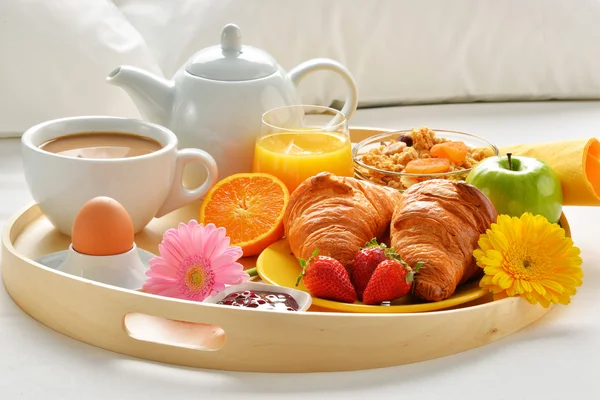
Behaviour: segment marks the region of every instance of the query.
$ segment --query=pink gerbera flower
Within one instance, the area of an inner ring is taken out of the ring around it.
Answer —
[[[148,293],[164,296],[197,301],[202,301],[209,296],[223,290],[226,284],[239,284],[246,280],[249,276],[237,261],[243,254],[241,248],[236,246],[229,246],[230,240],[224,228],[218,228],[212,223],[205,226],[192,219],[188,224],[180,223],[178,229],[169,229],[163,236],[163,240],[158,247],[160,255],[149,260],[150,267],[145,274],[149,277],[143,285],[143,290]]]

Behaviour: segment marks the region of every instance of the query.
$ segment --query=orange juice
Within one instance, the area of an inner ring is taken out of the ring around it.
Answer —
[[[291,193],[297,186],[307,178],[326,171],[341,176],[353,176],[354,169],[350,141],[348,137],[341,134],[318,132],[299,133],[295,132],[269,134],[258,139],[255,147],[253,171],[272,174],[282,180],[286,185]]]

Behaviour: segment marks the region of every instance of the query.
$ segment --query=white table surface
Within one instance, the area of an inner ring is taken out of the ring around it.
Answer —
[[[4,289],[0,288],[0,400],[27,399],[93,400],[100,399],[204,399],[209,397],[249,399],[256,398],[363,398],[472,399],[600,399],[600,373],[597,364],[600,359],[600,306],[599,236],[600,208],[569,207],[564,210],[571,226],[575,243],[581,249],[584,262],[584,283],[570,305],[557,307],[541,320],[512,336],[480,348],[440,359],[409,365],[373,370],[341,373],[283,374],[238,373],[185,368],[139,360],[93,347],[57,333],[30,318],[14,304]],[[552,141],[570,137],[600,136],[600,102],[550,102],[546,103],[512,103],[407,107],[360,110],[350,125],[404,129],[423,125],[469,132],[486,137],[499,145],[524,142]],[[18,139],[0,139],[0,225],[16,211],[31,201],[22,173]]]

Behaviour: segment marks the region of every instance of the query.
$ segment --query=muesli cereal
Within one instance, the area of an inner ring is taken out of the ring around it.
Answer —
[[[460,141],[454,141],[436,136],[434,131],[424,126],[404,134],[394,141],[388,142],[382,142],[380,146],[372,149],[360,156],[363,164],[385,171],[394,172],[403,172],[409,174],[435,174],[452,172],[470,169],[485,158],[495,155],[494,151],[490,148],[473,148]],[[434,177],[398,176],[375,171],[366,168],[358,167],[359,173],[362,177],[375,183],[403,190],[416,183]],[[447,179],[465,180],[468,171],[463,174],[458,173],[446,176]]]

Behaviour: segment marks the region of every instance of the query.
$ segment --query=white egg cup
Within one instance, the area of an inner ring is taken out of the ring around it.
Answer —
[[[62,263],[57,267],[59,271],[87,279],[127,289],[137,290],[141,288],[146,279],[145,271],[150,267],[142,261],[139,251],[135,243],[129,251],[121,254],[106,256],[95,256],[83,254],[74,250],[72,244],[66,252],[66,257]]]

